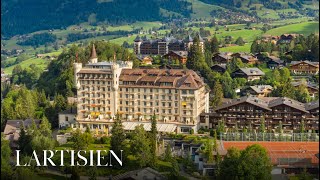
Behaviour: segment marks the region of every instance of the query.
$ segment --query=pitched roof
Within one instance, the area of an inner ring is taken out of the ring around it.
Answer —
[[[229,52],[221,52],[216,54],[215,53],[214,57],[219,56],[223,58],[228,60],[233,58],[232,57],[231,55],[233,54]]]
[[[272,91],[273,87],[269,85],[254,85],[256,86],[251,86],[249,87],[257,93],[262,93],[267,89],[271,89]]]
[[[138,42],[142,41],[142,38],[138,35],[134,40],[134,42]]]
[[[193,37],[192,39],[191,35],[187,35],[189,36],[184,40],[187,42],[193,42]]]
[[[240,68],[239,70],[246,74],[246,75],[251,76],[255,75],[259,75],[261,76],[266,74],[263,72],[258,68]]]
[[[244,96],[242,97],[237,99],[233,99],[229,101],[224,103],[220,106],[215,109],[216,110],[218,110],[233,106],[243,103],[249,103],[251,104],[270,111],[272,110],[268,107],[268,103],[266,101],[262,100],[261,99],[254,96]]]
[[[306,83],[307,88],[316,89],[314,90],[319,90],[319,89],[316,84],[310,83]],[[304,82],[299,81],[297,82],[291,82],[291,84],[295,87],[299,86]]]
[[[311,110],[318,109],[319,109],[319,99],[308,103],[305,103],[305,109],[309,111]]]
[[[188,51],[170,51],[173,53],[181,57],[186,58],[188,55]],[[170,52],[169,51],[169,53],[170,53]]]
[[[141,61],[145,58],[147,57],[152,60],[154,59],[150,56],[148,55],[143,55],[139,54],[141,55],[137,55],[137,58]]]
[[[4,131],[5,138],[10,141],[11,145],[12,145],[12,141],[17,141],[19,139],[20,135],[19,136],[20,128],[21,123],[24,127],[25,128],[31,127],[32,123],[32,119],[27,119],[25,120],[8,120],[6,123],[6,125]],[[34,120],[37,127],[40,124],[41,120],[37,119]]]
[[[227,69],[227,65],[225,64],[214,64],[211,68],[215,67],[215,66],[225,69]]]
[[[276,99],[275,99],[271,101],[270,100],[269,106],[270,108],[275,107],[281,105],[286,105],[301,111],[308,113],[308,112],[305,108],[305,104],[302,103],[298,101],[285,97],[280,97]]]
[[[203,81],[195,72],[191,70],[177,69],[122,69],[120,77],[120,81],[135,81],[134,85],[133,83],[128,86],[140,86],[159,87],[163,86],[181,89],[197,89],[205,85]],[[142,82],[153,82],[153,84],[144,83]],[[123,84],[119,86],[127,86]],[[167,83],[168,84],[163,84],[163,83]]]
[[[306,63],[312,66],[318,67],[319,66],[319,62],[313,62],[306,60],[304,61],[292,61],[290,64],[290,66],[296,65],[304,62],[305,63]]]
[[[95,46],[94,43],[92,47],[90,59],[92,59],[97,58],[96,49],[95,50]]]

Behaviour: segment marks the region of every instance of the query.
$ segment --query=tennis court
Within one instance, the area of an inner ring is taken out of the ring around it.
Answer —
[[[235,147],[241,150],[245,149],[248,146],[255,144],[259,144],[265,148],[266,148],[273,164],[279,166],[302,167],[314,167],[319,165],[319,159],[315,156],[319,151],[319,142],[274,142],[258,141],[254,142],[250,141],[221,141],[222,149],[226,150],[231,147]]]

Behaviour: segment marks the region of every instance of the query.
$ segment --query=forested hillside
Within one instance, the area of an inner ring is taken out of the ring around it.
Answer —
[[[191,12],[191,4],[185,1],[177,0],[128,0],[98,1],[98,2],[91,0],[56,0],[52,1],[40,0],[30,0],[26,1],[22,0],[3,0],[1,3],[1,30],[2,37],[8,37],[19,34],[24,34],[40,30],[49,29],[65,28],[70,25],[77,24],[83,22],[89,22],[93,24],[100,22],[105,22],[113,24],[129,23],[136,21],[146,21],[163,20],[159,9],[161,8],[171,12],[178,12],[186,17],[189,17]]]

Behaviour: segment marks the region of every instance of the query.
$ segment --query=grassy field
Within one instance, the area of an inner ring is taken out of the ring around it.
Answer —
[[[202,2],[198,0],[188,0],[188,2],[192,2],[193,14],[190,16],[195,19],[200,19],[198,18],[204,19],[211,18],[210,12],[213,10],[217,9],[221,9],[223,7],[207,4]]]
[[[49,61],[47,60],[42,59],[38,58],[32,58],[28,59],[20,63],[19,63],[23,69],[30,66],[31,64],[35,64],[38,67],[42,68],[43,70],[47,68],[47,66],[49,63]],[[12,74],[12,71],[16,65],[12,65],[14,66],[9,66],[11,67],[4,68],[4,72],[7,74]]]
[[[245,44],[244,46],[235,46],[220,48],[220,52],[250,52],[251,44],[252,43],[247,43],[249,44]]]
[[[319,31],[319,22],[304,22],[302,23],[294,24],[272,29],[266,32],[265,34],[275,35],[279,35],[287,33],[296,33],[301,34],[308,35],[311,33],[318,33]]]

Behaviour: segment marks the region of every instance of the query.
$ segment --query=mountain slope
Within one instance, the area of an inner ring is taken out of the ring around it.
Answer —
[[[107,22],[113,24],[118,24],[137,21],[149,21],[162,20],[160,8],[173,12],[179,13],[185,17],[189,17],[191,10],[191,4],[185,1],[177,0],[106,0],[101,0],[97,1],[89,0],[56,0],[52,1],[42,0],[1,0],[1,18],[2,22],[1,27],[2,31],[1,32],[2,37],[7,37],[19,34],[23,34],[33,32],[39,30],[58,28],[64,28],[70,25],[89,21],[93,23],[98,22]]]

